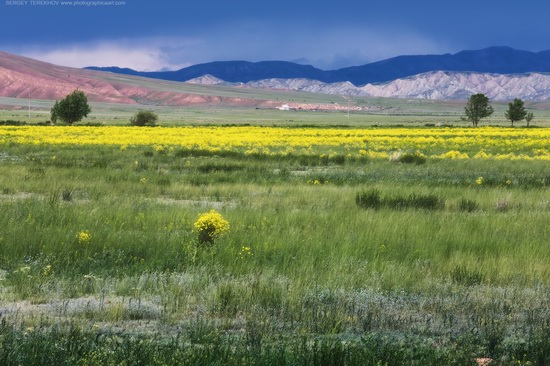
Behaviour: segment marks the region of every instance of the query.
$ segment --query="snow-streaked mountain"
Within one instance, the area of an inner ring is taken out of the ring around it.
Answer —
[[[201,76],[187,81],[187,83],[193,84],[210,85],[225,85],[230,84],[221,79],[208,74]]]
[[[363,95],[382,97],[417,98],[434,99],[467,99],[471,94],[483,93],[493,100],[508,100],[516,98],[535,101],[550,100],[550,74],[536,73],[504,75],[496,74],[449,72],[436,71],[422,74],[381,84],[368,84],[360,88]]]
[[[252,81],[241,85],[241,86],[252,88],[264,88],[284,90],[291,90],[327,94],[336,94],[357,95],[359,89],[349,82],[326,83],[316,80],[312,80],[300,78],[301,79],[268,79],[256,81]]]
[[[379,84],[368,84],[357,88],[351,82],[324,83],[316,80],[300,79],[268,79],[243,83],[242,87],[279,89],[343,95],[382,97],[407,98],[437,99],[467,99],[471,94],[483,93],[493,100],[510,100],[516,98],[533,101],[550,101],[550,74],[540,73],[516,74],[507,75],[467,72],[454,72],[434,71]]]

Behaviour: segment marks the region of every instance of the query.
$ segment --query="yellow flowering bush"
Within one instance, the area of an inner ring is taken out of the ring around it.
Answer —
[[[228,221],[221,217],[223,216],[213,209],[206,213],[200,214],[194,224],[194,230],[197,234],[199,243],[204,244],[213,244],[214,240],[229,231],[230,226]]]

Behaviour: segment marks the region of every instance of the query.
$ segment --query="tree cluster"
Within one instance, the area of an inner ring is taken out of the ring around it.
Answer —
[[[478,93],[470,96],[464,110],[466,120],[471,121],[474,127],[477,127],[481,119],[491,116],[495,111],[489,102],[489,98],[482,93]],[[515,98],[514,101],[509,103],[507,111],[505,113],[505,118],[512,122],[511,123],[513,128],[514,123],[525,119],[529,128],[530,122],[534,119],[534,115],[532,112],[528,112],[525,108],[524,103],[521,99]]]

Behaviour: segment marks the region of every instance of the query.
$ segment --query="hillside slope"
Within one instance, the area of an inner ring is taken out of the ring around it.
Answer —
[[[262,99],[251,93],[249,98],[246,94],[180,83],[176,83],[125,75],[119,75],[96,71],[65,67],[55,65],[3,52],[0,52],[0,96],[4,97],[55,100],[61,99],[74,90],[79,89],[86,93],[90,101],[128,104],[185,106],[192,105],[212,105],[219,104],[257,106],[270,103],[268,98]]]

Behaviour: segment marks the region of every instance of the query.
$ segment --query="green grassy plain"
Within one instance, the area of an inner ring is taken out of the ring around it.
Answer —
[[[304,125],[327,126],[345,126],[364,127],[376,125],[383,126],[401,125],[406,126],[423,126],[427,124],[438,125],[467,126],[471,124],[461,120],[465,103],[461,101],[440,101],[408,99],[353,97],[350,104],[350,114],[345,111],[282,111],[270,109],[258,109],[243,107],[233,107],[221,104],[206,106],[181,107],[130,105],[103,103],[90,103],[93,113],[82,123],[89,123],[111,125],[127,125],[131,116],[141,109],[150,109],[159,115],[159,124],[163,126],[219,124],[236,124],[297,126]],[[285,102],[322,103],[346,105],[348,101],[337,95],[330,95],[277,91],[265,91],[254,89],[245,89],[238,91],[246,95],[235,95],[234,88],[208,87],[187,84],[184,91],[193,92],[198,88],[208,95],[219,95],[260,99],[278,100]],[[33,123],[49,122],[51,108],[55,102],[44,100],[30,100],[31,110],[29,115],[27,99],[10,98],[0,97],[0,120],[12,120]],[[526,108],[535,114],[532,126],[545,127],[550,126],[550,104],[545,102],[526,102]],[[481,125],[508,126],[511,124],[504,117],[504,113],[507,108],[507,102],[492,103],[496,111],[492,117],[482,120]],[[367,111],[353,111],[354,107],[369,107]],[[520,122],[517,126],[523,126],[526,122]]]
[[[0,314],[0,364],[114,365],[118,364],[175,365],[476,365],[475,358],[490,357],[498,365],[541,365],[550,364],[550,201],[548,163],[543,161],[429,160],[424,164],[399,164],[385,160],[330,162],[295,158],[261,159],[248,156],[207,156],[159,152],[150,147],[112,147],[3,145],[0,151]],[[232,124],[346,126],[449,124],[467,126],[460,118],[463,106],[458,103],[445,103],[369,100],[389,107],[374,113],[316,112],[285,112],[222,107],[178,109],[155,107],[162,125],[195,124]],[[435,209],[383,207],[365,208],[356,205],[357,194],[375,189],[386,199],[436,195],[444,205]],[[211,246],[198,244],[192,225],[199,214],[215,208],[231,225],[230,231]],[[24,101],[3,99],[0,118],[36,123],[46,120],[49,102],[36,101],[29,121]],[[87,123],[125,124],[138,107],[96,104]],[[549,111],[537,111],[535,125],[548,126]],[[493,184],[475,184],[479,176],[492,179]],[[488,123],[509,125],[496,117]]]

